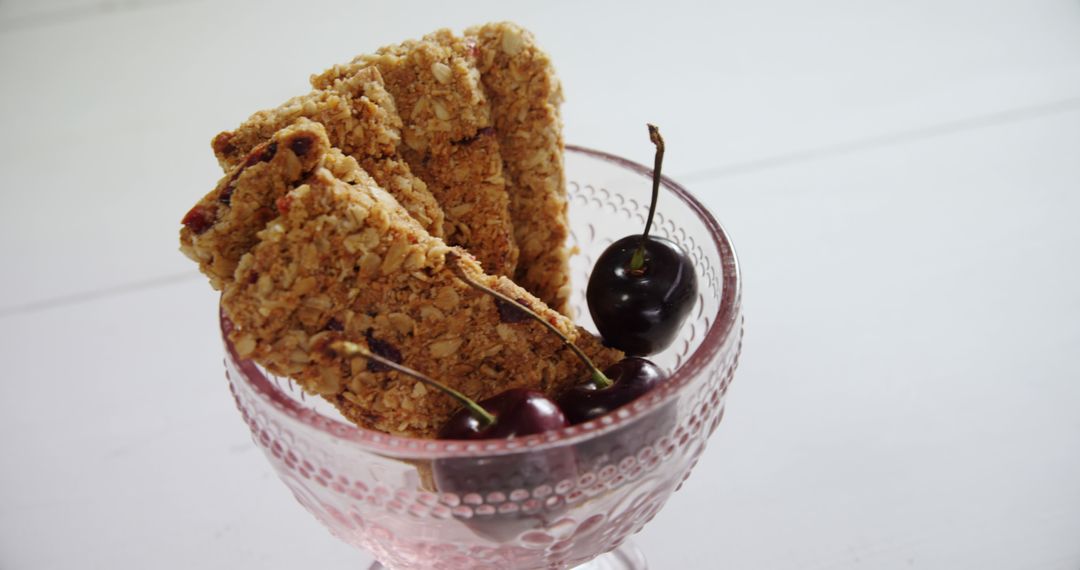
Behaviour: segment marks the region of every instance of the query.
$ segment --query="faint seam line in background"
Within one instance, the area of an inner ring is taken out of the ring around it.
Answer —
[[[99,15],[105,15],[146,8],[193,2],[197,0],[107,0],[54,11],[7,19],[0,21],[0,32],[8,32],[43,27],[50,25],[82,20]]]
[[[70,294],[8,307],[0,307],[0,318],[36,312],[62,306],[79,304],[105,298],[113,297],[137,291],[165,286],[201,277],[200,273],[193,271],[175,274],[94,290]]]
[[[995,112],[937,124],[931,126],[829,145],[718,167],[692,171],[678,177],[680,181],[700,181],[752,172],[866,150],[876,149],[981,128],[1035,119],[1080,109],[1080,96],[1052,102]]]

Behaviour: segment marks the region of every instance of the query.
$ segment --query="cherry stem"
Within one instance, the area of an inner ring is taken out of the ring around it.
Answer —
[[[446,255],[447,261],[458,278],[470,286],[517,308],[547,328],[561,339],[565,345],[569,347],[590,370],[593,382],[601,388],[612,386],[613,382],[600,371],[586,354],[582,351],[559,329],[525,305],[501,293],[479,283],[470,278],[464,271],[459,263],[460,257],[456,254],[451,252]]]
[[[344,353],[348,356],[354,356],[358,355],[401,373],[412,377],[456,399],[473,413],[486,427],[496,423],[496,417],[466,395],[427,376],[417,371],[394,362],[371,352],[364,347],[356,343],[347,341],[339,341],[330,345],[330,349]]]
[[[651,142],[656,146],[652,184],[652,193],[650,207],[646,224],[641,240],[631,259],[630,268],[632,272],[639,273],[643,271],[645,262],[645,246],[653,221],[658,199],[662,164],[665,147],[663,139],[657,126],[651,124],[647,124]]]

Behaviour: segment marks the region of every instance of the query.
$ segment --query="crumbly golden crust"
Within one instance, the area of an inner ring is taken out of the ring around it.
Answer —
[[[389,192],[431,233],[438,236],[443,235],[444,212],[423,180],[413,174],[408,166],[397,154],[402,122],[397,112],[394,99],[386,89],[377,68],[362,69],[324,89],[317,89],[305,95],[293,98],[276,108],[257,112],[235,130],[220,133],[212,140],[212,147],[219,161],[226,170],[237,166],[254,147],[270,138],[275,132],[302,117],[321,123],[325,128],[331,144],[357,160],[379,185]]]
[[[517,263],[518,249],[514,240],[498,142],[494,137],[487,137],[492,127],[490,110],[476,67],[474,46],[446,30],[440,30],[421,39],[383,48],[374,55],[361,55],[348,64],[335,66],[311,79],[315,89],[326,89],[372,67],[379,70],[404,122],[399,149],[411,168],[422,177],[446,214],[445,237],[449,244],[463,246],[479,259],[489,273],[512,276]]]
[[[570,294],[567,203],[563,165],[564,146],[559,109],[562,99],[562,90],[548,56],[538,48],[531,33],[514,24],[503,22],[466,29],[465,36],[476,43],[478,53],[477,64],[492,111],[492,117],[499,140],[510,203],[510,213],[520,254],[515,280],[557,310],[567,314]]]
[[[276,202],[279,215],[266,224],[253,248],[240,260],[235,279],[226,287],[221,303],[235,326],[231,337],[240,356],[253,358],[275,373],[291,377],[303,387],[334,402],[349,419],[366,428],[428,438],[459,407],[454,400],[396,372],[387,372],[359,356],[350,358],[326,349],[339,339],[366,344],[371,351],[421,371],[479,400],[511,388],[530,388],[554,394],[589,377],[585,369],[561,341],[538,323],[508,317],[491,298],[461,282],[447,265],[448,245],[429,234],[357,168],[350,184],[326,167],[321,167]],[[456,248],[462,268],[473,279],[526,304],[582,346],[600,367],[609,365],[621,357],[505,277],[487,276],[474,257]]]
[[[471,48],[447,30],[439,30],[419,40],[409,40],[397,45],[383,47],[374,54],[359,55],[347,64],[334,66],[320,74],[312,76],[311,83],[317,89],[327,89],[373,67],[379,70],[404,122],[403,137],[406,144],[416,150],[425,150],[433,146],[444,148],[452,143],[470,138],[480,129],[491,126],[490,109],[474,63],[475,55]]]

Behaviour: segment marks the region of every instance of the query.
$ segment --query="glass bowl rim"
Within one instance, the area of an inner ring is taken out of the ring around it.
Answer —
[[[704,223],[721,257],[722,289],[716,319],[711,323],[701,344],[672,374],[662,385],[636,401],[600,418],[581,424],[533,435],[507,439],[472,441],[424,439],[393,435],[363,428],[328,417],[301,405],[287,395],[252,361],[239,358],[226,333],[230,325],[222,310],[220,320],[226,357],[235,367],[241,379],[228,378],[230,382],[245,382],[254,393],[291,419],[341,441],[358,447],[360,451],[392,456],[429,459],[448,457],[505,455],[542,450],[569,445],[598,437],[639,420],[678,396],[689,385],[692,378],[709,364],[741,324],[741,279],[738,261],[729,236],[708,210],[681,185],[666,176],[661,176],[662,186],[686,204]],[[616,155],[568,143],[565,148],[568,152],[607,162],[650,178],[653,169]]]

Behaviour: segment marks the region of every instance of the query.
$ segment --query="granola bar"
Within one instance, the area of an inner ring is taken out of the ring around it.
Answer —
[[[240,356],[253,358],[274,373],[291,377],[305,389],[333,401],[346,417],[363,427],[410,436],[431,437],[459,405],[451,398],[358,356],[349,358],[326,348],[339,339],[365,344],[371,351],[420,371],[480,400],[510,388],[530,388],[554,394],[588,377],[586,370],[558,338],[539,324],[500,309],[495,300],[463,283],[446,264],[451,248],[442,240],[427,233],[363,172],[354,173],[351,184],[340,172],[318,166],[313,173],[275,202],[277,214],[257,235],[257,242],[239,263],[235,279],[226,287],[221,304],[235,326],[230,335]],[[474,257],[455,247],[463,270],[473,279],[523,302],[573,339],[603,368],[621,356],[505,277],[486,275]],[[285,171],[283,180],[268,183],[274,188],[293,184]]]
[[[561,87],[548,56],[538,48],[531,33],[515,24],[503,22],[466,29],[465,36],[476,42],[478,53],[477,63],[488,100],[504,163],[504,176],[510,201],[510,213],[520,256],[514,279],[555,309],[567,314],[570,295],[567,202],[563,164],[564,147],[559,109],[563,97]]]
[[[489,273],[512,276],[517,265],[518,249],[514,239],[498,141],[490,136],[492,124],[489,106],[475,66],[475,51],[471,44],[444,29],[420,39],[382,48],[374,55],[361,55],[348,64],[335,66],[311,79],[316,89],[327,89],[373,66],[380,71],[404,121],[400,150],[411,168],[423,178],[446,214],[445,236],[448,243],[468,248]]]
[[[237,166],[252,149],[298,118],[304,117],[323,124],[333,146],[356,159],[363,168],[433,235],[443,236],[444,215],[442,209],[423,180],[416,176],[397,153],[402,121],[398,115],[393,97],[386,90],[377,68],[369,67],[329,86],[289,100],[277,108],[257,112],[235,130],[219,133],[212,142],[212,147],[221,165],[227,170]]]

